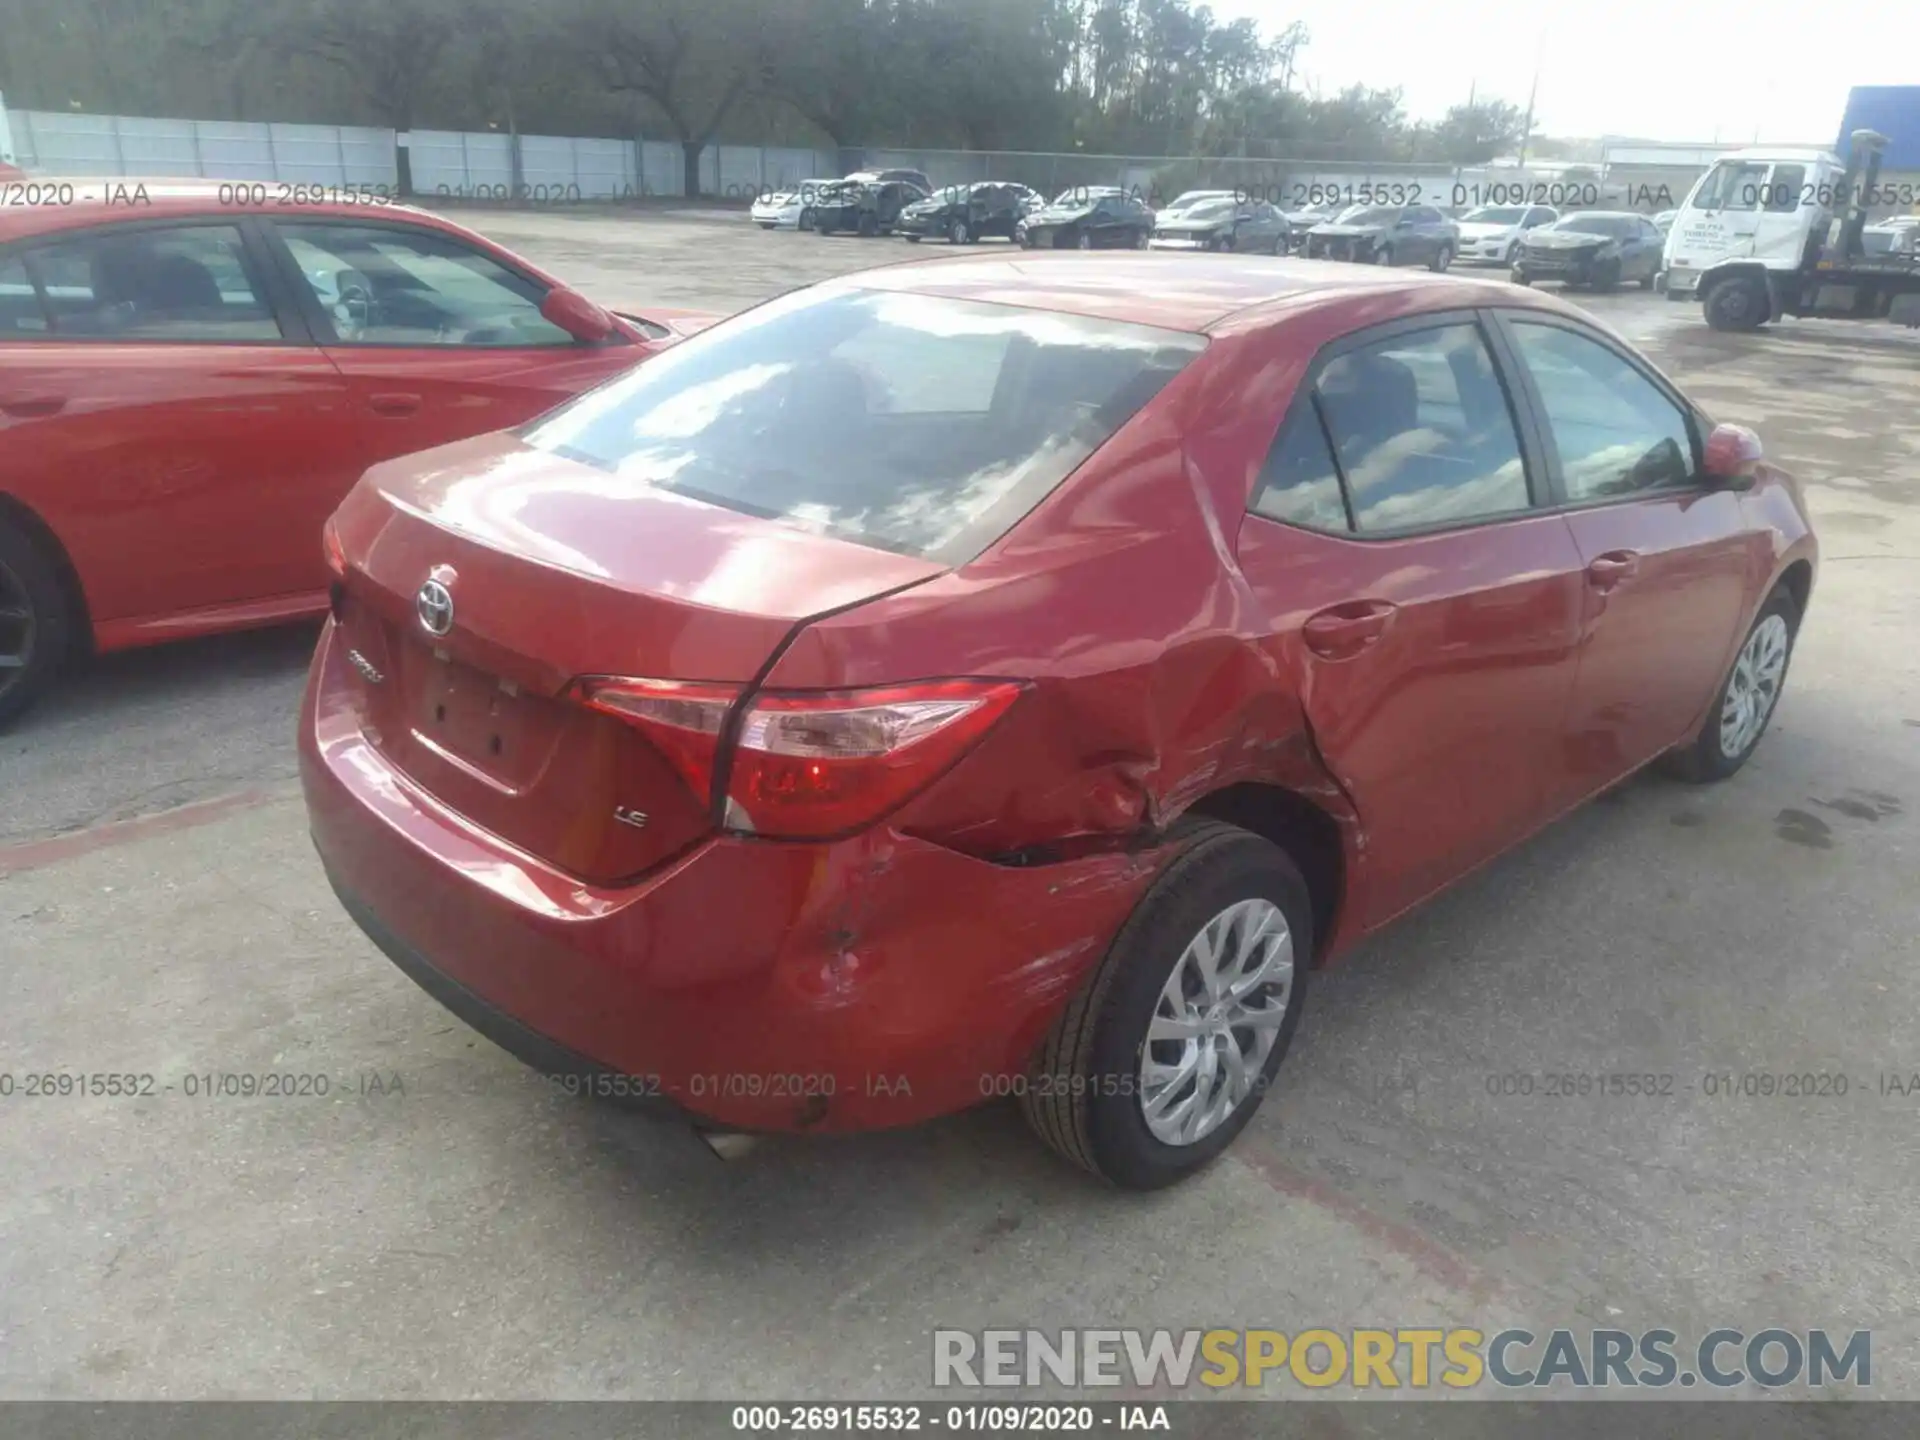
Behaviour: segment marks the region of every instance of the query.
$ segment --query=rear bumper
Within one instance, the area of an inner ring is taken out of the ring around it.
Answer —
[[[715,1126],[748,1130],[858,1130],[912,1123],[1004,1094],[1151,880],[1163,856],[1110,853],[1031,869],[996,865],[882,828],[837,843],[783,844],[716,835],[626,886],[586,885],[467,823],[399,772],[364,737],[331,621],[316,652],[300,724],[301,771],[314,843],[349,913],[400,968],[481,1032],[542,1069],[630,1078],[628,1088]]]
[[[327,868],[327,877],[341,905],[358,926],[395,966],[472,1029],[541,1073],[568,1079],[579,1093],[627,1100],[632,1108],[644,1110],[663,1119],[695,1119],[663,1095],[651,1076],[623,1074],[581,1055],[532,1030],[440,970],[391,928]]]

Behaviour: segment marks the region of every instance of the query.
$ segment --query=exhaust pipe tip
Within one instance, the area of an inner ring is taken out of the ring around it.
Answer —
[[[734,1161],[744,1159],[760,1145],[762,1136],[739,1132],[696,1129],[696,1134],[701,1141],[715,1156],[724,1161]]]

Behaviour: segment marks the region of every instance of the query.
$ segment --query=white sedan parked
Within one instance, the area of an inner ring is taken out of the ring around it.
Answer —
[[[824,187],[838,182],[834,180],[814,179],[757,198],[751,206],[750,217],[754,223],[767,230],[784,229],[810,230],[814,228],[812,210],[815,198]]]
[[[1509,265],[1520,238],[1525,232],[1558,219],[1558,211],[1552,207],[1537,205],[1488,205],[1469,210],[1458,220],[1459,238],[1455,262]]]

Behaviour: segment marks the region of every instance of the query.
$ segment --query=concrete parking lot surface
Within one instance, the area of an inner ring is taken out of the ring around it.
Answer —
[[[720,1164],[684,1132],[567,1099],[451,1018],[382,959],[339,912],[311,852],[293,779],[292,722],[311,630],[296,628],[99,661],[0,742],[0,1072],[152,1073],[166,1090],[148,1099],[0,1097],[0,1397],[852,1397],[927,1393],[933,1328],[1138,1326],[1671,1328],[1687,1341],[1717,1327],[1873,1329],[1873,1393],[1920,1399],[1916,1271],[1920,1264],[1920,843],[1920,343],[1904,331],[1793,324],[1742,337],[1707,332],[1693,308],[1632,292],[1586,300],[1723,418],[1751,424],[1809,486],[1825,563],[1773,732],[1742,775],[1709,789],[1643,776],[1574,815],[1321,975],[1280,1087],[1228,1158],[1191,1185],[1145,1198],[1106,1191],[1047,1157],[1003,1105],[909,1132],[828,1143],[773,1141],[743,1163]],[[756,233],[737,217],[594,218],[540,212],[466,217],[608,303],[735,309],[812,278],[910,254],[904,244]],[[329,1076],[325,1097],[189,1097],[187,1076],[268,1071]],[[1673,1076],[1666,1095],[1546,1094],[1559,1074]],[[1748,1076],[1826,1075],[1811,1097],[1744,1092]]]

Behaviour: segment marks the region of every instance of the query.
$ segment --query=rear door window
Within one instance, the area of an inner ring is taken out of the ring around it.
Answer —
[[[1476,325],[1466,321],[1396,335],[1337,355],[1322,370],[1315,389],[1345,484],[1356,529],[1364,534],[1452,524],[1524,511],[1532,504],[1527,475],[1511,410],[1484,339]]]
[[[804,291],[696,336],[544,418],[524,432],[526,442],[610,472],[622,483],[667,489],[722,506],[884,549],[958,565],[986,547],[1072,472],[1205,347],[1203,337],[1118,322],[918,294],[852,290],[822,296]]]
[[[1605,345],[1567,328],[1535,322],[1509,315],[1510,334],[1539,394],[1553,445],[1557,450],[1568,499],[1579,503],[1692,484],[1694,461],[1691,427],[1679,407],[1646,376]]]
[[[1262,471],[1252,509],[1267,518],[1311,529],[1345,531],[1351,528],[1342,493],[1339,470],[1316,405],[1310,393],[1298,397]]]
[[[42,337],[48,332],[49,322],[23,260],[16,258],[11,260],[0,260],[0,339]]]
[[[108,227],[29,248],[22,257],[40,289],[52,338],[110,339],[145,342],[273,342],[282,339],[282,330],[256,278],[240,230],[231,224],[167,227]]]

